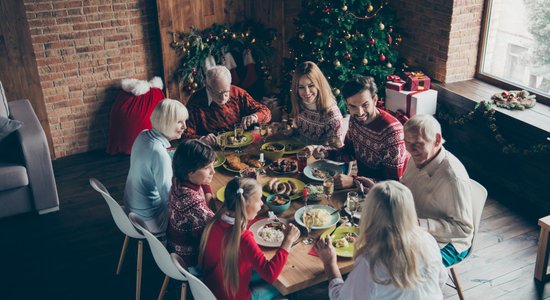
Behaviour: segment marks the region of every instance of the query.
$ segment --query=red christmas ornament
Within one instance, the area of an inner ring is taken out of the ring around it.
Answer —
[[[372,37],[370,38],[369,39],[369,43],[372,45],[376,44],[375,43],[375,39]]]
[[[390,44],[391,45],[393,41],[392,37],[390,36],[392,35],[388,35],[388,44]]]
[[[350,53],[346,53],[344,56],[344,57],[346,60],[350,60],[351,58],[351,54]]]
[[[382,53],[381,53],[379,58],[381,62],[385,61],[386,59],[385,55]]]

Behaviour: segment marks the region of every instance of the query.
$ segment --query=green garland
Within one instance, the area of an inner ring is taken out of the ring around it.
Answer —
[[[494,135],[495,140],[502,145],[502,152],[505,154],[516,154],[531,155],[543,153],[550,153],[550,143],[541,143],[524,148],[522,148],[504,138],[499,129],[496,123],[495,110],[492,106],[494,101],[480,101],[474,108],[474,110],[459,116],[452,116],[450,113],[446,112],[442,105],[438,105],[437,112],[437,118],[440,120],[445,121],[450,125],[457,125],[461,126],[477,117],[482,116],[486,121],[488,127]]]
[[[196,90],[202,88],[205,80],[203,70],[205,60],[209,55],[213,56],[217,64],[221,64],[223,57],[225,53],[238,50],[240,53],[249,49],[255,61],[260,67],[262,71],[260,75],[265,79],[271,80],[270,68],[268,63],[273,57],[275,53],[272,43],[277,37],[275,29],[267,28],[263,25],[259,23],[251,21],[246,21],[231,26],[229,25],[214,24],[210,27],[203,30],[199,30],[195,27],[191,27],[190,32],[171,32],[173,39],[170,46],[181,56],[181,65],[176,71],[174,75],[177,80],[180,84],[185,92],[192,93]]]

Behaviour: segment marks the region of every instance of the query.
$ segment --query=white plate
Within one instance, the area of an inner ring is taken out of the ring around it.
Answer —
[[[313,226],[312,228],[313,230],[318,229],[325,229],[330,227],[334,225],[339,222],[340,217],[340,213],[336,213],[330,216],[332,217],[329,222],[322,226]],[[300,225],[304,227],[306,227],[305,226],[302,220],[302,216],[306,209],[306,205],[297,210],[294,215],[295,221]],[[308,204],[307,209],[324,209],[330,214],[336,211],[335,209],[327,205],[309,205]]]
[[[320,160],[306,166],[303,171],[304,175],[309,178],[316,181],[323,181],[324,179],[317,177],[313,175],[313,168],[319,169],[319,170],[323,171],[328,172],[331,177],[342,173],[342,170],[340,166],[333,164],[323,160]]]
[[[249,230],[254,234],[254,238],[257,244],[262,246],[269,247],[280,247],[282,243],[282,241],[277,243],[278,242],[273,242],[267,241],[263,239],[260,237],[258,232],[267,224],[272,223],[273,221],[267,218],[255,222],[255,223],[250,226]],[[288,220],[281,218],[278,219],[284,224],[288,224]]]

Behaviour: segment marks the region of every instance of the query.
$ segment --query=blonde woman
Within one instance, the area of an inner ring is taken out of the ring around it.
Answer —
[[[413,199],[410,190],[402,184],[396,181],[383,181],[374,185],[368,193],[365,207],[362,213],[359,228],[360,234],[355,246],[355,262],[354,269],[344,282],[337,266],[335,250],[330,237],[319,240],[315,247],[325,267],[325,271],[330,280],[329,287],[329,293],[330,299],[443,299],[442,290],[447,274],[441,260],[441,256],[438,245],[433,237],[419,227]]]
[[[166,231],[168,220],[168,196],[172,183],[172,160],[167,150],[170,146],[170,141],[180,138],[186,128],[185,122],[188,118],[188,112],[185,106],[178,101],[170,99],[163,99],[154,109],[151,115],[152,130],[143,130],[135,140],[132,147],[129,173],[126,182],[124,197],[125,209],[129,212],[133,212],[143,218],[150,231],[154,233],[161,233]]]
[[[262,206],[261,193],[261,185],[254,179],[234,177],[226,186],[224,204],[205,228],[200,242],[199,266],[202,270],[204,283],[212,290],[217,299],[271,299],[279,293],[273,286],[265,284],[251,283],[257,287],[249,289],[254,270],[264,281],[273,282],[278,277],[287,259],[288,253],[292,244],[300,235],[298,228],[291,224],[285,229],[285,235],[281,246],[271,260],[267,260],[254,239],[253,233],[247,229],[247,223],[256,217]]]
[[[308,144],[323,145],[328,145],[340,147],[345,135],[344,129],[342,125],[343,118],[327,80],[316,64],[310,61],[307,61],[297,66],[293,76],[291,97],[292,111],[292,115],[295,117],[293,126],[299,135],[301,140]]]

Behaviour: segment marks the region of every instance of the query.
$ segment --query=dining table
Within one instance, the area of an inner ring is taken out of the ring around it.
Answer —
[[[301,236],[290,249],[287,261],[281,273],[273,284],[282,295],[296,296],[297,292],[329,280],[325,274],[323,264],[319,257],[311,251],[314,244],[305,244],[301,242],[307,235],[306,229],[298,224],[294,219],[295,212],[306,204],[301,197],[292,201],[290,207],[283,212],[276,215],[294,224],[301,230]],[[211,187],[214,194],[226,185],[229,180],[240,174],[222,165],[217,167],[211,183]],[[272,172],[267,168],[263,168],[267,170],[266,174],[257,174],[257,181],[264,186],[272,177],[289,177],[298,179],[307,184],[321,185],[322,182],[312,180],[304,175],[302,171],[291,174],[279,175]],[[264,140],[260,139],[259,133],[252,132],[254,142],[241,148],[244,154],[253,155],[258,155],[263,142],[278,141],[289,137],[278,135],[273,135]],[[342,208],[346,199],[346,195],[351,189],[335,190],[329,202],[326,198],[321,198],[321,201],[308,201],[308,204],[327,204],[332,206],[336,209]],[[354,262],[353,258],[338,257],[337,263],[341,273],[346,274],[352,270]],[[267,259],[271,259],[275,254],[278,248],[273,248],[260,246]],[[327,230],[333,229],[336,225],[327,229],[311,230],[311,236],[316,240]],[[255,221],[249,223],[268,217],[268,207],[264,204]],[[226,148],[225,151],[217,150],[227,156],[235,153],[234,148]],[[307,163],[314,163],[316,159],[309,156]],[[295,153],[284,156],[296,158]],[[271,163],[267,160],[266,164]]]

